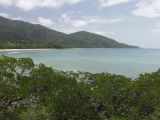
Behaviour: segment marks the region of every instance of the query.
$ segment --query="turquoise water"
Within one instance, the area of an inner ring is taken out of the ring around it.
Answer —
[[[4,55],[16,57],[30,57],[37,63],[44,63],[56,69],[63,70],[86,71],[93,72],[106,72],[119,74],[126,75],[133,78],[137,77],[140,73],[151,72],[153,72],[160,68],[160,49],[122,49],[102,48],[80,49],[76,48],[78,49],[65,49],[59,50],[55,49],[35,50],[0,50],[0,55]]]

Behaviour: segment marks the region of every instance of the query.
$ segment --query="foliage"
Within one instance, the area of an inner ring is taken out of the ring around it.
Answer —
[[[11,57],[1,56],[0,59],[0,120],[67,120],[160,120],[160,87],[160,71],[152,73],[147,73],[139,76],[136,80],[132,80],[124,76],[118,75],[112,75],[108,73],[96,73],[96,74],[85,72],[69,72],[54,70],[53,68],[45,66],[44,64],[39,64],[35,65],[32,59],[28,58],[20,58],[16,59]]]

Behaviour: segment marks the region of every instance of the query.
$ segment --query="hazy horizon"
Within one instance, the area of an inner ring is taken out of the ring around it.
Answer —
[[[60,1],[54,0],[16,0],[18,1],[12,0],[0,0],[0,16],[16,20],[20,20],[38,24],[40,24],[55,30],[66,33],[71,33],[79,31],[86,31],[96,33],[108,37],[112,38],[122,43],[130,44],[131,45],[135,45],[144,48],[160,48],[160,21],[159,23],[160,17],[160,1],[156,0],[58,0]]]

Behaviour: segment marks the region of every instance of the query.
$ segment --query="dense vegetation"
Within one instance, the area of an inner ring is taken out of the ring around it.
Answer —
[[[26,22],[14,20],[7,19],[2,17],[0,17],[0,47],[1,49],[10,48],[55,48],[102,48],[133,48],[136,46],[132,46],[120,43],[112,39],[99,35],[83,31],[71,34],[65,34],[45,27],[37,24],[31,24]]]
[[[86,72],[67,72],[55,70],[42,64],[35,65],[31,58],[21,58],[17,59],[5,56],[1,56],[0,59],[0,120],[159,120],[160,118],[160,71],[152,73],[147,73],[143,75],[140,75],[138,79],[132,80],[123,76],[117,75],[113,75],[106,73],[100,73],[94,74]]]

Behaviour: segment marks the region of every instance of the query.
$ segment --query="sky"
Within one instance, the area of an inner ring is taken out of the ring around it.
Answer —
[[[120,42],[138,46],[146,48],[160,48],[160,0],[0,0],[0,16],[1,16],[15,20],[20,20],[29,22],[35,24],[40,24],[55,30],[66,33],[71,33],[79,31],[86,31],[95,33],[109,37],[114,39]]]

